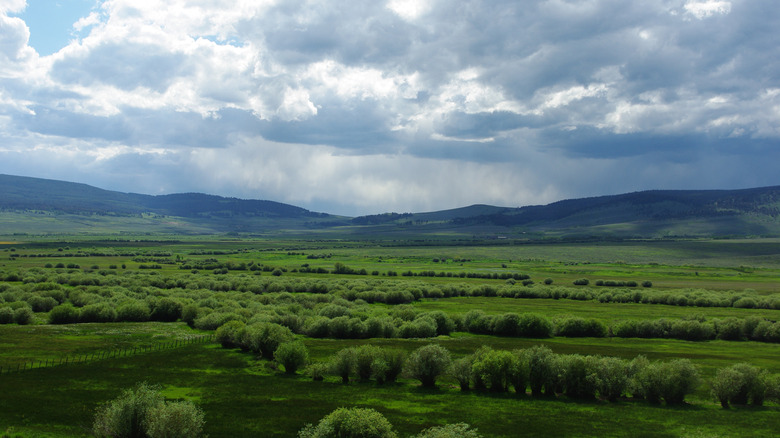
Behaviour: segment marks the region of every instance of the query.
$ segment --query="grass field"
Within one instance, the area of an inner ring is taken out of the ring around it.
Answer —
[[[706,381],[720,368],[744,361],[780,374],[780,344],[721,340],[694,342],[666,339],[572,338],[526,339],[459,333],[427,339],[313,339],[300,335],[314,361],[324,361],[342,348],[369,343],[410,351],[429,342],[441,343],[457,357],[471,353],[484,344],[497,349],[526,348],[543,343],[559,354],[574,353],[632,358],[642,354],[652,359],[690,358],[704,379],[684,407],[654,405],[638,400],[588,402],[458,390],[454,380],[444,379],[436,390],[422,389],[415,381],[403,379],[394,384],[338,383],[333,376],[319,383],[302,374],[286,376],[270,362],[238,350],[224,349],[213,343],[182,345],[174,342],[214,333],[192,329],[182,322],[47,324],[47,312],[37,312],[31,325],[0,324],[0,367],[14,372],[0,374],[0,430],[21,436],[88,436],[96,407],[143,380],[161,386],[166,398],[192,400],[204,409],[208,436],[295,436],[296,431],[341,406],[373,407],[383,413],[404,437],[433,425],[466,421],[488,437],[515,436],[773,436],[780,427],[780,407],[771,401],[763,407],[740,407],[724,410],[711,399]],[[37,291],[37,283],[57,283],[69,300],[78,296],[131,297],[153,303],[162,296],[216,307],[228,301],[255,311],[264,307],[252,300],[281,296],[285,292],[261,293],[201,289],[201,285],[289,284],[318,281],[340,291],[377,288],[426,289],[459,285],[466,287],[511,287],[503,280],[458,277],[457,273],[521,273],[530,275],[537,288],[548,277],[555,286],[574,287],[571,281],[585,277],[592,281],[581,290],[605,290],[593,285],[594,280],[653,281],[652,291],[702,290],[706,293],[774,298],[780,291],[780,239],[530,244],[519,242],[430,240],[404,242],[388,240],[288,240],[217,237],[200,238],[170,235],[123,238],[6,236],[0,238],[0,273],[16,275],[12,281],[0,281],[0,307],[18,307]],[[553,319],[564,314],[596,319],[609,325],[622,320],[746,318],[751,315],[777,322],[780,310],[769,308],[699,307],[628,303],[601,303],[597,300],[529,299],[471,296],[415,300],[410,307],[418,312],[442,311],[456,317],[476,308],[492,315],[533,312]],[[180,264],[210,259],[223,263],[263,265],[267,271],[231,270],[225,274],[179,269]],[[344,275],[299,272],[303,266],[332,270],[337,262],[369,275]],[[386,304],[359,304],[359,315],[391,313],[394,307]],[[83,363],[49,366],[63,357],[88,357]],[[405,276],[401,273],[431,271],[456,274],[432,277]],[[154,259],[170,260],[151,270],[138,269]],[[86,286],[76,282],[95,277],[107,285]],[[19,362],[48,365],[16,372]],[[108,357],[104,352],[130,350],[132,354]],[[79,264],[77,269],[46,267],[58,264]],[[294,292],[290,299],[314,295]],[[201,281],[195,290],[186,284]],[[179,286],[163,288],[166,281]]]

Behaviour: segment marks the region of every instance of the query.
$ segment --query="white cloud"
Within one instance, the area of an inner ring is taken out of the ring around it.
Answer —
[[[716,15],[728,15],[731,11],[731,1],[713,0],[699,1],[693,0],[689,0],[684,6],[685,11],[700,20]]]
[[[0,139],[5,151],[0,157],[0,172],[37,159],[48,170],[68,166],[110,183],[112,173],[141,172],[154,191],[171,188],[252,195],[255,188],[267,198],[306,203],[372,211],[430,209],[476,202],[508,204],[553,200],[557,196],[600,193],[615,181],[592,176],[650,160],[659,169],[673,161],[693,175],[712,171],[704,167],[719,160],[703,160],[704,152],[746,155],[731,162],[745,169],[774,155],[766,145],[779,139],[780,93],[773,84],[780,67],[779,13],[772,0],[745,2],[710,1],[626,2],[613,0],[516,2],[511,0],[447,2],[428,1],[346,2],[331,0],[271,1],[163,1],[109,0],[73,25],[75,40],[54,55],[39,57],[28,44],[30,31],[21,19],[7,14],[23,10],[23,1],[0,0]],[[654,187],[650,176],[631,188]],[[183,162],[200,171],[178,171]],[[25,146],[35,150],[23,159]]]

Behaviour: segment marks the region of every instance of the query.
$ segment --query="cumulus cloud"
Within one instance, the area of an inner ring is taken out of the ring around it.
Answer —
[[[444,208],[479,202],[513,205],[551,201],[559,198],[674,186],[729,187],[778,184],[776,172],[755,173],[756,164],[778,159],[780,46],[777,35],[780,13],[772,1],[662,0],[648,2],[539,0],[525,3],[508,0],[347,2],[319,0],[216,2],[106,0],[72,25],[75,38],[51,56],[39,56],[29,44],[30,30],[16,14],[24,9],[25,1],[0,0],[0,139],[4,139],[0,172],[19,173],[37,163],[50,174],[67,165],[85,172],[78,180],[131,190],[132,171],[144,175],[144,191],[202,191],[264,198],[350,212]]]

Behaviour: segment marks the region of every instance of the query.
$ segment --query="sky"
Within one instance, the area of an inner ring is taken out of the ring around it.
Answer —
[[[780,185],[780,14],[776,0],[485,0],[232,0],[0,0],[0,173],[80,182],[106,189],[149,194],[196,192],[282,202],[321,212],[353,216],[389,212],[422,212],[480,204],[514,207],[574,198],[656,189],[730,189]]]

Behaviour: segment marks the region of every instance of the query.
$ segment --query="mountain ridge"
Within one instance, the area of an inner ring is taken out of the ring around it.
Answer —
[[[117,227],[148,228],[153,232],[220,233],[226,232],[265,233],[299,230],[310,232],[323,231],[377,236],[454,233],[461,235],[502,235],[547,237],[592,236],[627,238],[742,236],[780,236],[780,186],[727,190],[649,190],[620,194],[561,200],[549,204],[518,207],[504,207],[480,204],[445,210],[416,213],[385,213],[352,218],[310,211],[300,207],[268,200],[251,200],[198,193],[181,193],[161,195],[148,195],[105,190],[81,183],[0,174],[0,210],[7,216],[12,213],[40,221],[46,216],[51,225],[39,227],[38,231],[53,232],[59,224],[67,230],[73,222],[81,222],[79,232],[91,232],[82,217],[90,216],[123,218]],[[16,232],[25,229],[17,216],[16,222],[7,219],[0,222],[7,230]],[[112,229],[107,221],[102,229]],[[8,228],[12,222],[17,228]]]

